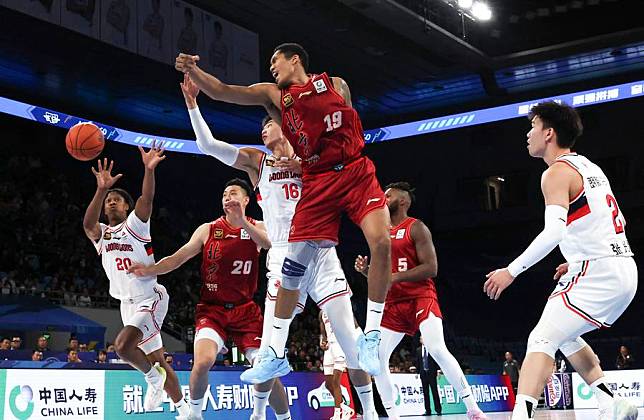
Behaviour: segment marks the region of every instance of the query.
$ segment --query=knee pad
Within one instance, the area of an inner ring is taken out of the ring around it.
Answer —
[[[588,345],[581,337],[577,337],[575,340],[564,343],[560,348],[561,352],[563,353],[566,358],[573,354],[579,351]]]
[[[544,326],[545,325],[538,324],[532,331],[529,336],[528,340],[526,353],[534,353],[538,352],[547,354],[554,359],[556,351],[560,348],[560,339],[558,341],[556,331],[553,335],[553,330]]]
[[[284,260],[282,267],[282,287],[289,290],[299,290],[302,281],[306,273],[307,267],[318,251],[318,246],[313,242],[297,242],[289,243],[288,248],[287,255]]]

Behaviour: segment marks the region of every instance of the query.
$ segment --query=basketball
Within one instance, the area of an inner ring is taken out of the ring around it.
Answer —
[[[79,123],[72,127],[68,132],[66,136],[66,147],[69,154],[77,160],[86,161],[92,160],[99,156],[103,149],[105,143],[102,131],[95,125],[91,123]]]

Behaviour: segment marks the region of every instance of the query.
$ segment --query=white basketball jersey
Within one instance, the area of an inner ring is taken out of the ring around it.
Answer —
[[[579,195],[570,202],[567,223],[567,232],[559,246],[563,255],[568,262],[577,262],[611,256],[632,256],[633,254],[628,243],[625,232],[626,220],[620,209],[611,189],[610,184],[606,176],[600,168],[585,157],[574,153],[558,156],[557,161],[566,163],[580,174],[583,179],[583,188]]]
[[[302,183],[301,174],[274,167],[275,157],[264,154],[259,167],[259,177],[257,185],[259,192],[257,200],[263,212],[263,217],[268,236],[273,246],[287,245],[292,220],[296,205],[300,197],[302,189]]]
[[[101,223],[101,238],[94,244],[98,253],[101,257],[103,266],[110,283],[109,293],[113,297],[120,300],[131,299],[138,299],[155,294],[153,288],[157,285],[157,276],[145,277],[138,277],[133,274],[128,274],[127,269],[134,263],[141,263],[146,265],[155,264],[150,235],[150,221],[143,222],[136,215],[133,210],[124,222],[115,226],[109,226]]]
[[[329,344],[334,343],[336,343],[336,338],[335,336],[328,317],[324,311],[321,311],[322,317],[322,321],[323,321],[327,337],[327,341]]]

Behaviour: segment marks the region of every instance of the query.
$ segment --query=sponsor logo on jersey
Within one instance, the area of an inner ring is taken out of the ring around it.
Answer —
[[[270,173],[269,178],[269,182],[279,181],[280,180],[294,178],[296,179],[301,178],[301,174],[291,171],[282,171],[278,172]]]
[[[300,99],[304,96],[308,96],[308,95],[312,94],[312,91],[305,91],[307,92],[303,92],[299,94],[298,99]]]
[[[105,251],[108,252],[113,251],[130,252],[134,252],[134,250],[131,244],[115,243],[110,243],[105,246]]]
[[[293,105],[294,101],[292,95],[289,93],[285,94],[282,99],[284,107],[287,108]]]
[[[327,87],[325,83],[324,79],[319,79],[314,81],[314,85],[315,89],[318,94],[323,92],[327,91]]]
[[[395,239],[403,239],[405,234],[406,229],[403,228],[398,230],[395,236]]]
[[[249,236],[248,232],[243,229],[241,229],[241,239],[243,240],[247,240],[251,239],[250,234]]]
[[[366,204],[368,205],[373,202],[377,202],[381,200],[381,198],[370,198],[372,199],[368,199]]]
[[[216,283],[205,283],[206,289],[210,292],[216,292],[218,289],[218,284]]]
[[[110,240],[112,236],[111,237],[111,232],[105,232],[103,238],[105,240]]]
[[[223,238],[224,234],[223,229],[217,228],[216,227],[214,234],[215,239],[219,239]]]
[[[229,238],[238,238],[238,236],[236,235],[228,234],[224,237],[228,239]]]

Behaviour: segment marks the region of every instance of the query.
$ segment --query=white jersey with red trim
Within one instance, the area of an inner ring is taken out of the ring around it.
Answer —
[[[558,156],[557,162],[563,162],[577,171],[583,179],[583,190],[570,202],[567,221],[567,232],[559,246],[563,255],[568,262],[577,262],[611,256],[633,256],[625,234],[626,220],[620,209],[612,191],[608,180],[601,168],[583,156],[573,153]]]
[[[263,217],[268,236],[273,246],[287,245],[292,220],[296,205],[300,198],[302,187],[302,179],[300,173],[275,167],[276,157],[264,154],[259,167],[259,178],[256,186],[259,190],[257,201],[263,212]]]
[[[327,341],[329,344],[333,344],[337,342],[336,338],[333,331],[330,321],[327,315],[324,311],[321,311],[322,320],[324,325],[325,331],[326,331]]]
[[[115,226],[111,226],[101,223],[101,237],[94,244],[98,253],[101,257],[103,266],[110,283],[109,293],[113,297],[120,300],[132,299],[137,300],[155,295],[154,287],[158,284],[156,276],[140,277],[127,273],[127,269],[135,262],[150,265],[155,263],[150,235],[150,221],[142,222],[132,210],[125,221]]]

